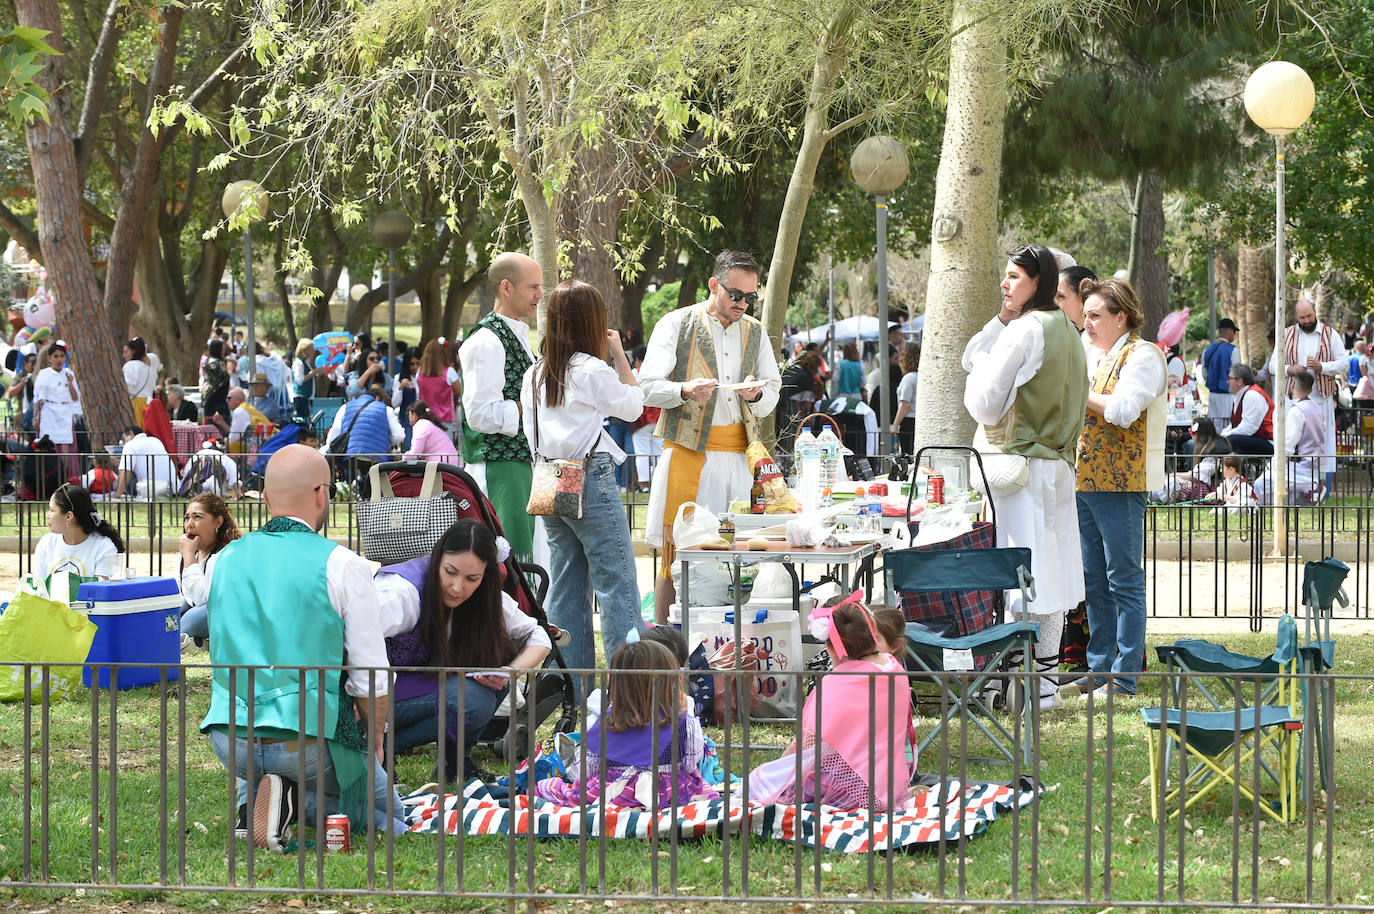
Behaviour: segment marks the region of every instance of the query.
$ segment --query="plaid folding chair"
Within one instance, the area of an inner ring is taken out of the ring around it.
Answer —
[[[1024,694],[1032,694],[1034,648],[1040,627],[1023,613],[1018,621],[1000,623],[960,637],[941,637],[913,624],[906,625],[907,669],[930,677],[938,684],[946,712],[918,744],[917,756],[938,739],[940,733],[961,717],[971,719],[1007,761],[1015,764],[1016,736],[989,710],[980,693],[992,677],[1007,668],[1007,660],[1018,650],[1022,659],[1022,674],[1015,681]],[[895,590],[901,594],[1020,589],[1024,606],[1034,599],[1034,583],[1031,574],[1031,554],[1029,548],[980,548],[935,550],[908,549],[889,552],[884,559]],[[982,670],[942,674],[944,651],[966,651],[991,657]],[[1029,768],[1031,761],[1030,715],[1025,715],[1025,737],[1021,742],[1022,763]],[[1026,702],[1013,702],[1013,707],[1023,707]]]

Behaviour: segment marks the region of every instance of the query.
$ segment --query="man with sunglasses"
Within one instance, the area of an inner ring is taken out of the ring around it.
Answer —
[[[654,434],[663,439],[666,447],[653,475],[646,527],[646,542],[665,551],[662,572],[656,584],[656,621],[665,622],[676,592],[671,576],[674,555],[671,527],[680,505],[693,500],[718,514],[726,512],[731,500],[748,498],[753,478],[744,455],[758,420],[771,414],[778,401],[781,382],[773,345],[759,321],[745,312],[759,301],[760,266],[750,254],[726,250],[716,257],[707,300],[666,315],[654,326],[639,377],[647,406],[663,409]]]

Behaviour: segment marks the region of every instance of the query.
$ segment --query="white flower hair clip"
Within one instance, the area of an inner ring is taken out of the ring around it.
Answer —
[[[91,520],[96,527],[98,527],[104,522],[99,512],[93,509],[90,513]]]
[[[497,558],[499,563],[503,563],[511,556],[511,545],[505,537],[499,535],[495,537]]]

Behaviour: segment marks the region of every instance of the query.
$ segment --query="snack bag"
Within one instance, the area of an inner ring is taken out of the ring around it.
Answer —
[[[765,514],[786,514],[797,513],[799,509],[795,498],[788,489],[775,460],[761,442],[753,441],[746,448],[746,458],[752,472],[756,472],[763,488],[766,502]]]

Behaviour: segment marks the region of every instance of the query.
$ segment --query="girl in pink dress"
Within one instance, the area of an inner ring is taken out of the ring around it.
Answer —
[[[803,739],[776,760],[757,767],[750,774],[750,801],[791,804],[814,802],[841,809],[891,811],[903,808],[910,798],[915,756],[907,747],[915,745],[909,687],[905,677],[870,674],[904,672],[901,662],[883,650],[872,616],[860,601],[859,591],[837,604],[812,610],[809,625],[814,636],[825,641],[834,667],[819,677],[802,710]],[[799,753],[801,777],[797,777]]]
[[[699,774],[706,743],[699,720],[687,710],[691,700],[681,688],[681,677],[675,657],[664,644],[649,639],[621,644],[610,661],[609,709],[587,730],[580,757],[566,766],[573,783],[555,777],[538,781],[535,794],[563,806],[593,806],[604,793],[606,806],[662,810],[699,800],[719,797]],[[657,782],[654,777],[655,744],[657,748]],[[585,759],[585,781],[578,780],[583,776],[581,759]],[[677,743],[674,754],[674,729]]]

